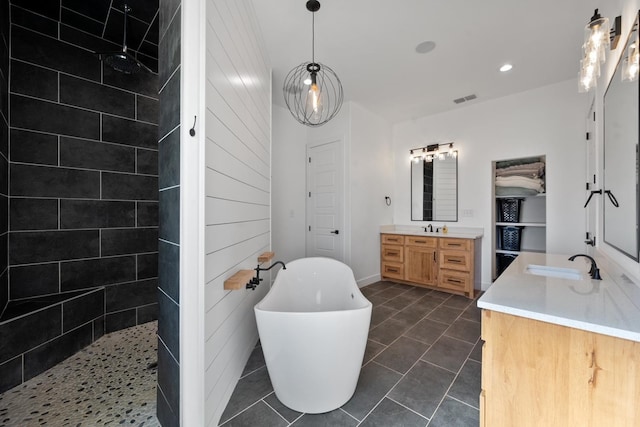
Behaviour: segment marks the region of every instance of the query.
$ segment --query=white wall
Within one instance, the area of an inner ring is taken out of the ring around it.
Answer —
[[[391,140],[391,128],[387,122],[355,103],[351,103],[350,189],[351,195],[351,267],[360,286],[380,280],[380,239],[379,235],[380,225],[393,224],[393,206],[395,202],[393,194],[393,154]],[[392,205],[388,207],[385,203],[385,196],[391,197]]]
[[[394,223],[399,224],[425,225],[429,222],[411,222],[410,217],[410,177],[409,150],[416,147],[453,141],[458,152],[458,204],[459,219],[458,223],[449,223],[448,227],[484,227],[482,246],[482,285],[485,289],[491,282],[491,233],[495,232],[492,228],[492,161],[546,154],[547,218],[547,252],[571,254],[583,249],[584,231],[584,210],[585,154],[584,145],[586,104],[589,97],[578,93],[576,80],[572,80],[486,102],[481,102],[440,114],[400,123],[393,127],[393,140],[395,156],[395,196]],[[462,217],[461,212],[468,209],[473,211],[473,217]]]
[[[316,128],[307,128],[295,121],[287,110],[274,106],[273,129],[273,248],[278,258],[286,261],[304,256],[306,236],[305,222],[306,168],[306,144],[339,139],[344,143],[345,180],[344,231],[345,262],[352,267],[356,279],[361,286],[379,279],[379,225],[392,223],[392,209],[384,204],[384,195],[392,196],[393,178],[392,172],[391,127],[386,121],[354,103],[346,102],[339,114],[327,124]]]
[[[253,308],[269,288],[265,283],[254,290],[223,291],[223,281],[239,270],[256,268],[258,254],[270,250],[271,93],[270,65],[263,55],[265,51],[251,0],[226,1],[220,0],[206,0],[205,101],[206,105],[205,206],[204,278],[205,286],[204,370],[205,424],[216,426],[258,337]]]

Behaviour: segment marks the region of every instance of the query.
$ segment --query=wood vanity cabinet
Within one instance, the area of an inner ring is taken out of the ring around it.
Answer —
[[[620,338],[488,310],[482,310],[482,338],[485,342],[482,351],[482,388],[480,396],[480,427],[589,426],[640,426],[640,343]]]
[[[474,296],[474,239],[391,234],[381,234],[381,279],[389,279],[415,285],[433,288],[447,292],[464,295],[470,298]]]

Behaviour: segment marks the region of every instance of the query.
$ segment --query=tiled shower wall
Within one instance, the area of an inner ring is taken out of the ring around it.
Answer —
[[[23,7],[12,6],[10,109],[9,299],[17,299],[105,286],[106,305],[105,330],[109,332],[157,319],[158,156],[157,151],[157,75],[149,73],[125,75],[104,66],[92,52],[113,47],[102,39],[60,24],[55,13],[51,17],[33,13]]]
[[[160,192],[159,233],[159,286],[158,299],[159,311],[158,334],[158,374],[157,415],[159,420],[164,427],[180,426],[180,320],[180,290],[179,273],[180,237],[180,86],[181,60],[181,0],[160,0],[159,19],[160,34],[159,51],[159,75],[161,104],[159,118],[159,188]]]
[[[9,9],[9,0],[0,0],[0,314],[5,307],[8,300],[8,264],[7,249],[8,227],[8,142],[9,137],[8,112],[9,59],[10,32]]]

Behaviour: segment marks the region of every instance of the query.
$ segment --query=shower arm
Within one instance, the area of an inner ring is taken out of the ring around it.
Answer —
[[[123,53],[127,53],[127,20],[128,14],[131,10],[131,8],[126,4],[124,4],[124,21],[123,40],[122,49]]]

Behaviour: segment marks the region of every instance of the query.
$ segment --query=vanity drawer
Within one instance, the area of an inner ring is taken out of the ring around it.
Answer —
[[[402,235],[388,234],[382,234],[382,243],[385,244],[394,244],[403,245],[404,243],[404,236]]]
[[[446,289],[457,291],[465,292],[466,293],[468,289],[472,289],[473,285],[471,282],[471,277],[469,273],[465,273],[457,271],[447,270],[440,270],[439,287]]]
[[[437,248],[437,238],[430,237],[410,236],[406,236],[405,245],[418,246],[433,248]]]
[[[385,261],[397,262],[402,263],[404,260],[404,250],[403,246],[395,245],[382,245],[382,260]]]
[[[472,240],[468,239],[446,238],[440,238],[440,249],[451,249],[456,250],[471,251]]]
[[[388,262],[382,262],[381,269],[381,274],[383,278],[393,278],[401,280],[405,279],[404,278],[404,266],[402,263]]]
[[[471,253],[467,251],[449,250],[440,250],[440,257],[439,257],[441,269],[449,269],[461,271],[470,272],[472,267],[471,266]]]

